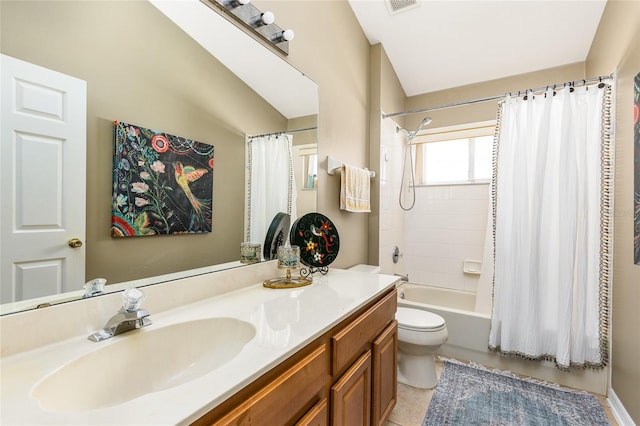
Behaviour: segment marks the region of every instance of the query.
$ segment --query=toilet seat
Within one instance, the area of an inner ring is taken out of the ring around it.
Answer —
[[[415,331],[431,332],[442,331],[445,327],[445,320],[440,316],[434,313],[418,309],[403,307],[397,307],[396,317],[399,328]]]

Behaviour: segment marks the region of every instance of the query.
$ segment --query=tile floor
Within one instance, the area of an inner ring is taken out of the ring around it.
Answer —
[[[429,390],[424,390],[415,388],[398,383],[398,398],[396,406],[390,415],[384,426],[421,426],[423,420],[435,389]],[[606,397],[594,394],[598,399],[604,410],[612,426],[618,425],[606,401]],[[444,364],[440,361],[436,361],[436,371],[439,378]]]

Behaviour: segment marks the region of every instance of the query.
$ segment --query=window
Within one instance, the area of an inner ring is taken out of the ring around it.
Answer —
[[[478,126],[467,125],[469,126],[461,129],[436,129],[427,134],[423,134],[416,138],[415,157],[416,183],[420,185],[431,185],[477,183],[488,183],[492,174],[493,131],[496,124],[492,125]]]
[[[296,187],[303,190],[317,189],[317,165],[318,161],[317,150],[317,144],[313,144],[293,145],[294,165],[294,170],[296,183]]]

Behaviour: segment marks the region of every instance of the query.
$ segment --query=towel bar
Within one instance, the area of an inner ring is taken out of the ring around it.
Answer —
[[[337,172],[339,173],[343,164],[342,162],[330,156],[327,156],[327,172],[329,175],[333,175]],[[371,178],[375,178],[375,172],[373,171],[368,171]],[[365,170],[367,170],[366,167]]]

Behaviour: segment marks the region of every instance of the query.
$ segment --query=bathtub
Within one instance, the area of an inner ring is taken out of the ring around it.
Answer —
[[[401,283],[398,287],[398,306],[403,306],[426,310],[437,314],[445,319],[448,332],[448,341],[440,347],[437,354],[449,358],[471,361],[484,365],[547,381],[604,395],[608,388],[608,369],[596,370],[589,369],[567,372],[556,369],[554,364],[548,361],[534,362],[517,359],[506,358],[488,350],[488,345],[491,322],[490,315],[475,312],[475,294],[466,292],[410,283]]]
[[[474,351],[487,352],[491,320],[489,315],[475,312],[476,295],[472,293],[411,283],[403,283],[397,287],[398,293],[398,306],[410,307],[429,311],[437,314],[444,318],[448,331],[449,337],[447,343],[441,347],[439,352],[446,356],[454,356],[454,353],[449,353],[448,347],[455,347]]]

